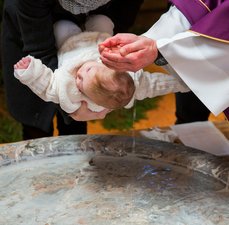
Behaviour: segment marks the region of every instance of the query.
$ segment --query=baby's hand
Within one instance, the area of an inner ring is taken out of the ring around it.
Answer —
[[[21,60],[14,65],[14,69],[27,69],[31,61],[31,58],[29,57],[23,57]]]

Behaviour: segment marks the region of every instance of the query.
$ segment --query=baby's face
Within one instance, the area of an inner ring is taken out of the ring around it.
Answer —
[[[102,76],[108,73],[110,73],[111,70],[108,68],[103,64],[99,62],[93,61],[88,61],[81,66],[76,73],[76,84],[79,90],[87,96],[92,100],[94,101],[94,94],[91,90],[92,85],[95,80],[95,75],[98,74],[100,75],[98,76]]]

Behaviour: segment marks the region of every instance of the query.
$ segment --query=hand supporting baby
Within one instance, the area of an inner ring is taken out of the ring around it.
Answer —
[[[79,121],[86,121],[93,120],[104,119],[108,113],[112,111],[113,110],[107,109],[102,110],[104,111],[98,112],[94,112],[88,109],[87,103],[83,101],[80,108],[73,113],[70,114],[70,115],[74,120]]]

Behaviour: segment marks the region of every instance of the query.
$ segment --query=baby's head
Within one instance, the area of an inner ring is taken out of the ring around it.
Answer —
[[[99,62],[93,61],[88,61],[80,67],[77,73],[77,86],[80,90],[82,92],[89,98],[94,102],[99,105],[109,109],[116,109],[121,108],[128,104],[132,98],[135,91],[135,87],[134,82],[131,76],[126,72],[118,72],[108,68],[103,64]]]

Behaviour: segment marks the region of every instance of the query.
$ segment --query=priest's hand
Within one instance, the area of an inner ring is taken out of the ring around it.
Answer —
[[[102,110],[104,111],[98,112],[94,112],[88,109],[87,104],[86,102],[82,102],[81,107],[73,113],[69,114],[74,120],[79,121],[87,121],[91,120],[104,119],[107,113],[111,112],[111,110],[107,109]]]
[[[121,33],[107,39],[99,45],[99,51],[101,55],[101,59],[104,64],[110,68],[120,71],[131,71],[135,72],[154,62],[157,57],[158,52],[155,40],[142,36],[138,36],[133,34],[127,33]]]

